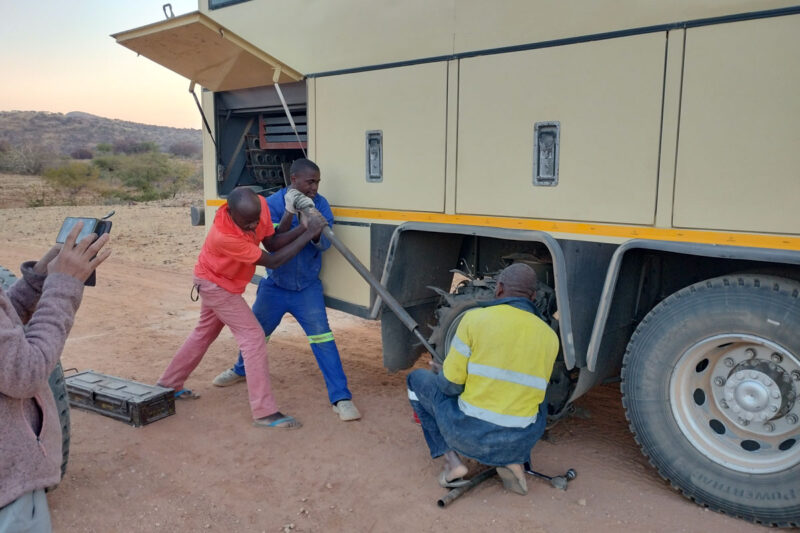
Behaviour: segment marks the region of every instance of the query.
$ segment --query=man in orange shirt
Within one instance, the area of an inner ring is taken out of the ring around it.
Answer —
[[[197,326],[175,355],[157,383],[162,386],[176,389],[176,397],[193,398],[198,396],[183,387],[185,381],[202,359],[210,345],[217,337],[226,324],[231,330],[245,359],[249,399],[255,427],[296,428],[302,426],[297,420],[280,412],[271,390],[265,337],[262,328],[242,294],[255,272],[256,264],[273,269],[278,267],[294,256],[311,240],[317,238],[327,223],[319,214],[305,218],[300,226],[280,234],[275,233],[266,201],[248,188],[237,188],[229,195],[227,204],[218,210],[194,269],[194,284],[198,289],[201,300],[201,314]],[[271,253],[266,253],[258,245],[263,244]]]

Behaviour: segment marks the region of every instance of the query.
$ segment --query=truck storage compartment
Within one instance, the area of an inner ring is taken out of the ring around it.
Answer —
[[[303,157],[307,144],[306,87],[304,82],[281,85],[295,128],[296,133],[282,106],[276,89],[272,86],[215,93],[215,107],[218,148],[217,187],[219,196],[226,197],[236,186],[250,186],[263,194],[271,194],[289,182],[289,168],[293,160]]]
[[[599,41],[461,59],[459,82],[456,211],[461,214],[518,217],[634,224],[654,223],[664,71],[665,33],[652,33]],[[555,142],[553,157],[543,157]]]
[[[342,207],[444,212],[446,122],[448,67],[446,61],[372,71],[320,77],[315,80],[315,116],[314,139],[316,162],[322,169],[325,195],[332,204]]]
[[[800,151],[796,149],[800,143],[800,100],[797,96],[800,63],[797,59],[797,51],[800,46],[800,14],[687,29],[678,154],[675,183],[674,226],[688,228],[800,234],[800,221],[795,200],[800,194]]]

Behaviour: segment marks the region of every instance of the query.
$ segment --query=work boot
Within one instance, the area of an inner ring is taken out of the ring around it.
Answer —
[[[227,369],[216,376],[212,382],[213,385],[219,387],[227,387],[246,380],[246,376],[241,376],[234,372],[233,369]]]
[[[334,412],[337,413],[342,421],[349,421],[361,419],[361,414],[351,400],[341,400],[332,406]]]

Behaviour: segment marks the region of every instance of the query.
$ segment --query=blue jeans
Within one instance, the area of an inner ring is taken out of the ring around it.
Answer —
[[[53,533],[48,505],[44,489],[38,489],[24,494],[0,509],[0,532],[7,533]]]
[[[255,301],[252,308],[268,339],[280,323],[283,316],[287,312],[294,316],[308,337],[313,352],[326,384],[329,400],[332,404],[342,400],[348,400],[353,397],[347,387],[347,379],[344,373],[338,351],[327,318],[321,281],[317,280],[309,286],[299,291],[288,290],[278,287],[270,278],[263,278],[259,284]],[[246,376],[243,358],[241,352],[233,369],[235,373],[241,376]]]
[[[436,375],[426,370],[420,369],[412,372],[407,376],[407,383],[410,403],[420,421],[424,437],[429,449],[432,458],[436,458],[451,450],[444,438],[437,423],[436,411],[438,406],[442,406],[454,400],[458,397],[447,396],[442,392],[436,382]],[[442,413],[439,418],[444,422]]]
[[[443,376],[424,369],[416,369],[407,376],[408,395],[411,405],[420,420],[424,436],[432,458],[436,458],[451,450],[489,466],[500,466],[523,463],[530,460],[531,449],[542,435],[546,424],[546,411],[544,402],[540,405],[536,422],[525,428],[510,428],[496,425],[464,414],[458,406],[458,395],[446,395],[443,390],[448,388],[447,381]]]

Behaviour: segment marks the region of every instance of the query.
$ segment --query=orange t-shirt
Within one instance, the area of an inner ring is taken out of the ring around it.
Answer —
[[[258,225],[254,231],[245,231],[237,226],[230,215],[227,203],[218,210],[200,253],[193,272],[196,277],[210,281],[235,294],[242,294],[255,273],[255,264],[261,256],[262,251],[259,245],[263,239],[275,233],[268,206],[264,198],[260,196],[261,210]]]

